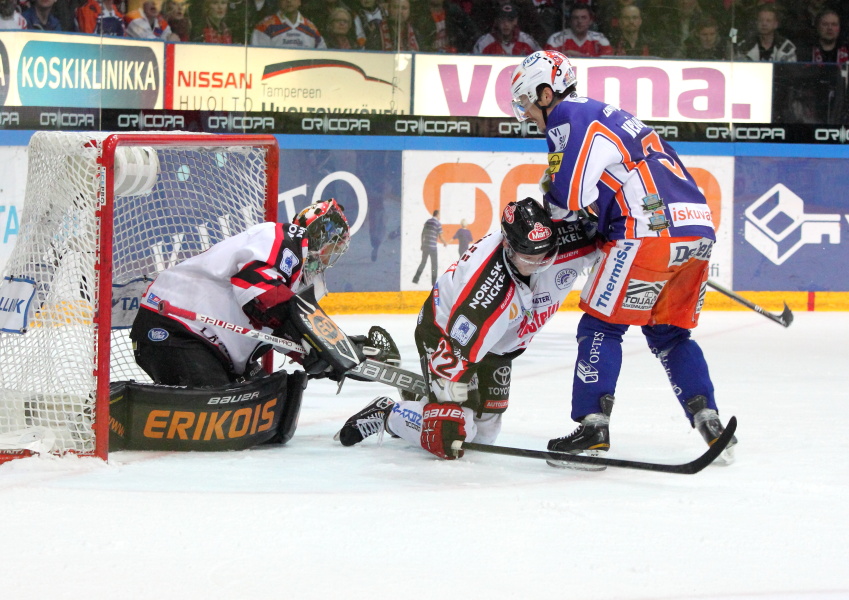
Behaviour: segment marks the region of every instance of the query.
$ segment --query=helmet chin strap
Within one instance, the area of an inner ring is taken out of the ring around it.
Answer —
[[[541,106],[538,99],[533,104],[540,110],[542,114],[544,124],[547,128],[548,113],[549,108],[550,110],[550,104],[545,107]]]
[[[547,129],[547,121],[548,107],[543,107],[536,103],[537,106],[541,111],[544,123]]]

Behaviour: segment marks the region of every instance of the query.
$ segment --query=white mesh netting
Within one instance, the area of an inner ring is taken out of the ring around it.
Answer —
[[[242,141],[230,146],[227,137],[161,133],[158,141],[141,147],[118,144],[115,153],[115,188],[125,194],[114,197],[112,226],[113,254],[103,260],[112,264],[112,298],[98,298],[98,260],[100,231],[109,231],[108,224],[98,222],[98,208],[105,200],[105,171],[100,158],[108,133],[37,132],[29,144],[26,195],[16,245],[4,269],[4,289],[16,285],[10,306],[26,306],[13,300],[33,290],[22,333],[11,332],[8,324],[0,336],[0,453],[13,447],[16,436],[34,430],[49,430],[54,452],[94,453],[96,441],[94,433],[98,320],[98,307],[112,308],[110,380],[150,381],[136,365],[127,333],[138,306],[138,295],[158,272],[264,220],[267,200],[267,146]],[[134,135],[122,134],[121,141]]]

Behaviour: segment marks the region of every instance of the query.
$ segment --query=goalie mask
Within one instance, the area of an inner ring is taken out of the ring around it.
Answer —
[[[571,87],[577,85],[577,79],[575,71],[568,58],[560,52],[551,50],[544,50],[531,53],[514,71],[511,83],[512,105],[514,114],[518,121],[526,121],[528,117],[522,97],[526,95],[527,101],[541,109],[538,104],[540,86],[545,85],[551,88],[555,94],[562,94]]]
[[[343,207],[337,203],[335,199],[330,199],[312,204],[300,212],[294,220],[296,224],[306,229],[306,236],[308,240],[308,254],[305,270],[309,273],[321,272],[335,264],[347,250],[350,242],[349,226],[343,212]]]
[[[552,265],[557,254],[556,236],[553,223],[550,216],[544,208],[530,197],[519,201],[509,203],[502,212],[501,226],[504,242],[504,249],[506,257],[522,276],[529,276],[543,271]]]

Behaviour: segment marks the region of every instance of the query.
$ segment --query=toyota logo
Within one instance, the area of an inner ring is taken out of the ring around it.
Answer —
[[[511,366],[502,366],[497,369],[493,374],[493,378],[498,385],[503,386],[507,386],[510,382],[511,370]]]

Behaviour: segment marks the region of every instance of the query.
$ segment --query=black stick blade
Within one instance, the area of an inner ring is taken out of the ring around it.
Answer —
[[[702,470],[714,461],[726,448],[734,435],[737,425],[737,418],[732,415],[722,435],[710,446],[706,452],[696,459],[688,463],[680,464],[667,464],[600,457],[583,456],[551,451],[544,451],[462,442],[462,449],[474,450],[489,453],[584,464],[590,466],[603,467],[607,466],[676,474],[695,474]]]

